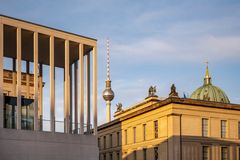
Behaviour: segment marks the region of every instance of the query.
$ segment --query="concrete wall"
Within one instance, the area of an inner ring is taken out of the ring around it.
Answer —
[[[92,135],[76,135],[60,133],[40,132],[28,131],[24,130],[6,129],[0,129],[0,159],[3,160],[98,160],[98,150],[96,137]]]

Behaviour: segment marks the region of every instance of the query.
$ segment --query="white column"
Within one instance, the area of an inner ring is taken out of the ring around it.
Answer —
[[[97,136],[97,47],[95,47],[97,46],[93,47],[93,103],[94,119],[94,135]]]
[[[74,125],[75,123],[74,127],[76,135],[78,132],[78,64],[76,61],[74,64],[74,109],[75,117],[74,115],[75,120],[73,121],[75,122]]]
[[[3,66],[4,60],[3,56],[4,58],[3,49],[3,33],[4,35],[3,30],[3,25],[4,24],[0,23],[0,128],[3,128],[4,118],[3,119],[4,115],[2,114],[4,114],[3,110],[4,106],[3,88]]]
[[[79,44],[79,77],[80,83],[79,87],[80,95],[80,134],[84,134],[84,51],[83,44]]]
[[[38,129],[38,77],[39,73],[38,62],[38,33],[36,32],[34,32],[34,130],[37,131]]]
[[[72,116],[73,116],[72,113],[72,65],[71,64],[69,65],[70,73],[69,86],[70,90],[69,97],[69,106],[70,104],[69,108],[71,108],[69,110],[70,114],[69,112],[69,117],[70,121],[69,119],[70,127],[69,125],[70,131],[71,134],[72,132],[73,127],[72,129],[72,121],[73,123],[72,119],[73,121]]]
[[[90,118],[91,118],[90,114],[91,110],[90,105],[91,96],[90,89],[90,82],[91,84],[90,79],[90,54],[89,52],[86,56],[86,99],[87,115],[87,133],[90,134],[90,127],[91,123]]]
[[[64,101],[65,107],[64,105],[65,117],[65,133],[69,133],[70,125],[69,127],[70,123],[69,110],[70,105],[69,101],[70,91],[70,86],[69,79],[70,81],[69,68],[69,41],[67,40],[65,40],[65,84],[64,82],[65,86],[64,94],[65,98],[64,96],[65,103]]]
[[[21,129],[21,28],[17,28],[17,129]]]
[[[50,123],[51,127],[49,128],[51,128],[51,132],[55,132],[55,75],[54,58],[54,36],[50,36],[50,117],[51,125]]]

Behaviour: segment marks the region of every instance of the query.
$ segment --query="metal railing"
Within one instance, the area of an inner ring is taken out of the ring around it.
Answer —
[[[51,121],[49,120],[40,118],[38,121],[39,131],[47,132],[51,132]],[[16,123],[17,125],[16,116],[12,116],[6,115],[4,119],[4,128],[7,128],[16,129]],[[34,128],[34,123],[33,118],[31,119],[27,119],[22,117],[21,124],[21,129],[26,130],[33,130]],[[56,120],[55,123],[55,132],[60,133],[65,133],[64,128],[64,121]],[[79,134],[80,132],[80,123],[77,123],[77,125],[73,122],[71,126],[70,127],[70,133],[73,134]],[[92,124],[90,124],[90,131],[87,131],[88,126],[86,125],[88,124],[84,124],[84,134],[93,134],[93,131]],[[74,127],[77,126],[77,128]]]
[[[39,130],[42,131],[51,132],[51,120],[45,119],[39,119]],[[62,133],[64,133],[64,123],[65,125],[64,121],[56,120],[55,121],[55,132]],[[80,123],[77,123],[77,128],[75,128],[76,123],[74,122],[72,123],[71,124],[70,129],[70,133],[75,134],[79,134],[80,132]],[[87,130],[88,126],[87,124],[84,124],[84,134],[93,134],[93,131],[92,124],[90,124],[90,129],[89,133]]]

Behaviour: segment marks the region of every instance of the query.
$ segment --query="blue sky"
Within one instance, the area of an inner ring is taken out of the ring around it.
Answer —
[[[223,89],[227,94],[232,103],[240,103],[240,11],[240,0],[203,0],[199,1],[179,0],[159,0],[153,1],[141,0],[137,1],[121,0],[123,1],[105,0],[98,1],[90,0],[86,1],[78,0],[54,0],[50,1],[44,0],[39,1],[29,0],[1,0],[0,13],[7,15],[41,24],[98,39],[98,45],[99,61],[98,66],[99,116],[99,124],[105,123],[105,104],[101,95],[104,88],[106,75],[106,39],[108,36],[110,40],[111,62],[111,72],[112,86],[115,93],[115,98],[112,103],[112,114],[116,109],[115,104],[120,102],[126,107],[142,100],[147,96],[147,92],[150,85],[157,85],[157,94],[161,97],[167,97],[172,83],[174,82],[181,97],[184,92],[189,95],[198,87],[202,85],[205,68],[204,62],[209,61],[209,67],[212,78],[213,84]],[[57,109],[57,114],[61,119],[62,113],[62,109]],[[49,117],[48,107],[45,106],[46,118]]]

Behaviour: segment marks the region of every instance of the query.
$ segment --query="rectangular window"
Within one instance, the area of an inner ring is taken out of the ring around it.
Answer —
[[[147,140],[146,139],[146,124],[143,124],[143,141]]]
[[[112,146],[112,134],[110,134],[109,137],[109,143],[111,144],[109,144],[111,148]]]
[[[154,147],[154,160],[158,160],[158,147]]]
[[[203,150],[202,151],[203,153],[202,154],[203,160],[209,160],[210,155],[209,154],[209,147],[207,146],[203,146]]]
[[[158,138],[158,121],[156,121],[158,120],[154,121],[154,132],[155,138]]]
[[[145,147],[143,150],[143,160],[147,160],[147,149]]]
[[[240,147],[238,147],[238,160],[240,160]]]
[[[106,136],[104,136],[104,149],[106,149]]]
[[[221,138],[226,138],[227,122],[226,120],[221,120]]]
[[[98,138],[98,147],[100,150],[100,138]]]
[[[133,153],[133,159],[136,160],[137,160],[137,155],[135,150]]]
[[[111,152],[109,156],[110,158],[110,160],[113,160],[113,154]]]
[[[120,160],[120,152],[117,152],[116,156],[117,160]]]
[[[221,150],[221,160],[228,160],[228,148],[226,147],[222,147]]]
[[[128,156],[127,152],[124,153],[125,156],[125,160],[128,160]]]
[[[103,157],[104,160],[106,160],[106,154],[104,154]]]
[[[121,133],[117,132],[117,146],[121,145],[120,144],[120,134]]]
[[[208,119],[204,118],[202,120],[202,135],[203,137],[207,137],[208,135]]]
[[[124,157],[125,155],[124,160],[128,160],[128,153],[126,152],[124,152]]]
[[[240,122],[238,122],[238,137],[240,140]],[[240,158],[239,157],[239,159],[240,159]]]
[[[127,130],[125,130],[125,144],[127,144]]]
[[[136,127],[133,127],[133,143],[136,143]]]

